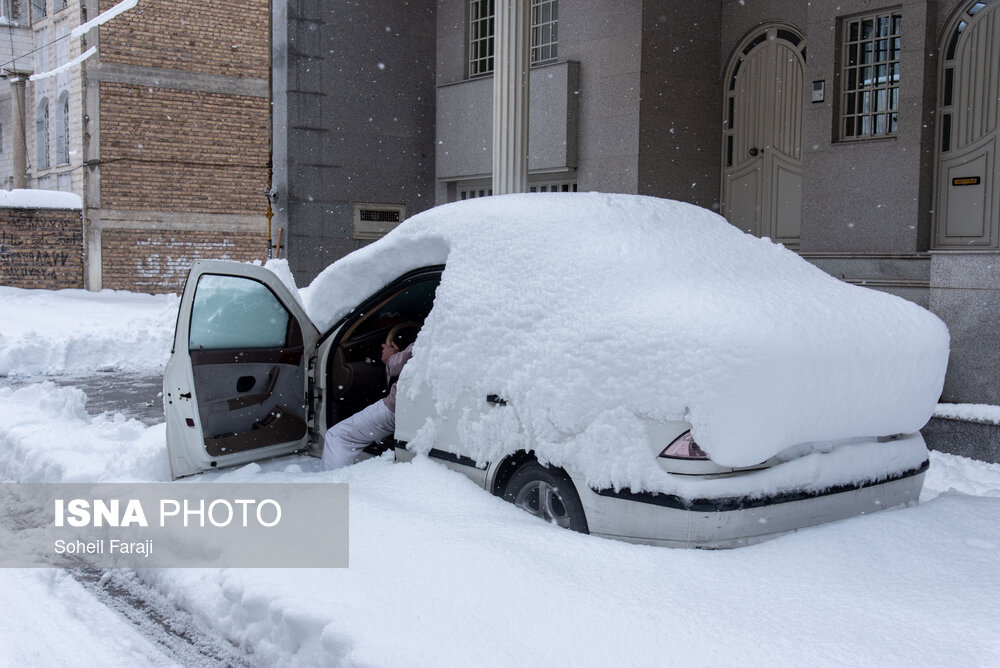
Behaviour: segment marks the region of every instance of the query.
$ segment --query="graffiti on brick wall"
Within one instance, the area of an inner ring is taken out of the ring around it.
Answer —
[[[34,214],[20,209],[16,214],[6,211],[0,212],[0,284],[18,287],[58,289],[58,288],[83,288],[82,253],[82,232],[78,215],[59,218]]]
[[[172,238],[165,242],[149,239],[138,241],[139,251],[142,256],[136,263],[136,285],[140,287],[155,286],[182,286],[193,259],[205,258],[233,259],[230,254],[236,245],[231,239],[223,238],[213,242],[183,240]]]
[[[180,292],[192,262],[197,259],[222,259],[240,261],[263,260],[266,249],[266,237],[256,234],[236,234],[231,236],[205,232],[191,232],[172,234],[141,232],[133,230],[105,230],[103,237],[104,287],[149,292]]]

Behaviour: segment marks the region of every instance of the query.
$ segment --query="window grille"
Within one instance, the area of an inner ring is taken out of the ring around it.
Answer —
[[[495,0],[470,0],[469,7],[469,76],[473,77],[493,73],[494,66]],[[531,35],[530,62],[535,64],[558,58],[558,0],[531,0]]]
[[[493,196],[492,188],[470,188],[470,189],[459,190],[459,198],[462,200],[480,197]]]
[[[529,184],[528,189],[530,193],[578,192],[578,186],[576,180],[566,180],[564,181],[535,181]],[[472,183],[467,183],[463,185],[460,185],[457,191],[458,199],[463,200],[481,197],[492,196],[493,192],[491,186]]]
[[[577,184],[574,180],[567,182],[547,183],[532,185],[529,186],[529,191],[532,192],[546,193],[565,192],[577,192]]]
[[[531,12],[531,63],[538,63],[557,58],[557,28],[558,0],[533,0]]]
[[[840,137],[844,140],[859,139],[895,135],[898,129],[899,92],[901,49],[901,15],[897,13],[885,13],[849,19],[843,25],[840,127]]]
[[[405,219],[405,207],[401,205],[357,203],[354,207],[354,239],[367,240],[380,238],[390,231]]]
[[[470,0],[470,30],[469,34],[470,52],[470,76],[476,76],[493,72],[494,24],[495,11],[494,0]]]

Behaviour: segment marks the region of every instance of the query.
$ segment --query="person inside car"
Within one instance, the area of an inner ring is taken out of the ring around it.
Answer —
[[[396,384],[392,382],[388,395],[329,428],[325,435],[321,462],[323,470],[333,470],[353,464],[362,450],[373,442],[381,440],[394,434],[395,422]],[[401,351],[394,340],[382,344],[382,360],[386,367],[387,377],[391,380],[397,377],[406,363],[412,357],[412,342]]]

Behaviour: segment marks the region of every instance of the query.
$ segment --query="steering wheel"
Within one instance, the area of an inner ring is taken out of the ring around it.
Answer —
[[[416,321],[405,321],[395,324],[389,331],[386,337],[385,343],[388,344],[392,343],[398,334],[404,330],[410,328],[414,328],[419,330],[422,324]]]

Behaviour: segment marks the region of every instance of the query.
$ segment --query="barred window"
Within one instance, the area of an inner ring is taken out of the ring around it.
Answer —
[[[470,76],[476,76],[493,72],[494,24],[495,11],[494,0],[470,0],[470,30],[469,34],[470,54]]]
[[[469,0],[469,76],[473,77],[492,73],[494,68],[495,0]],[[531,0],[531,35],[530,62],[535,64],[558,58],[558,0]]]
[[[901,40],[901,15],[897,13],[885,13],[849,19],[843,25],[840,127],[840,139],[849,140],[895,135],[898,129]]]
[[[537,193],[578,192],[578,184],[576,178],[553,179],[544,175],[529,177],[528,192]],[[451,196],[460,200],[491,196],[493,195],[490,179],[476,179],[457,183],[455,193]]]
[[[537,63],[557,58],[557,28],[558,0],[533,0],[531,12],[531,63]]]

